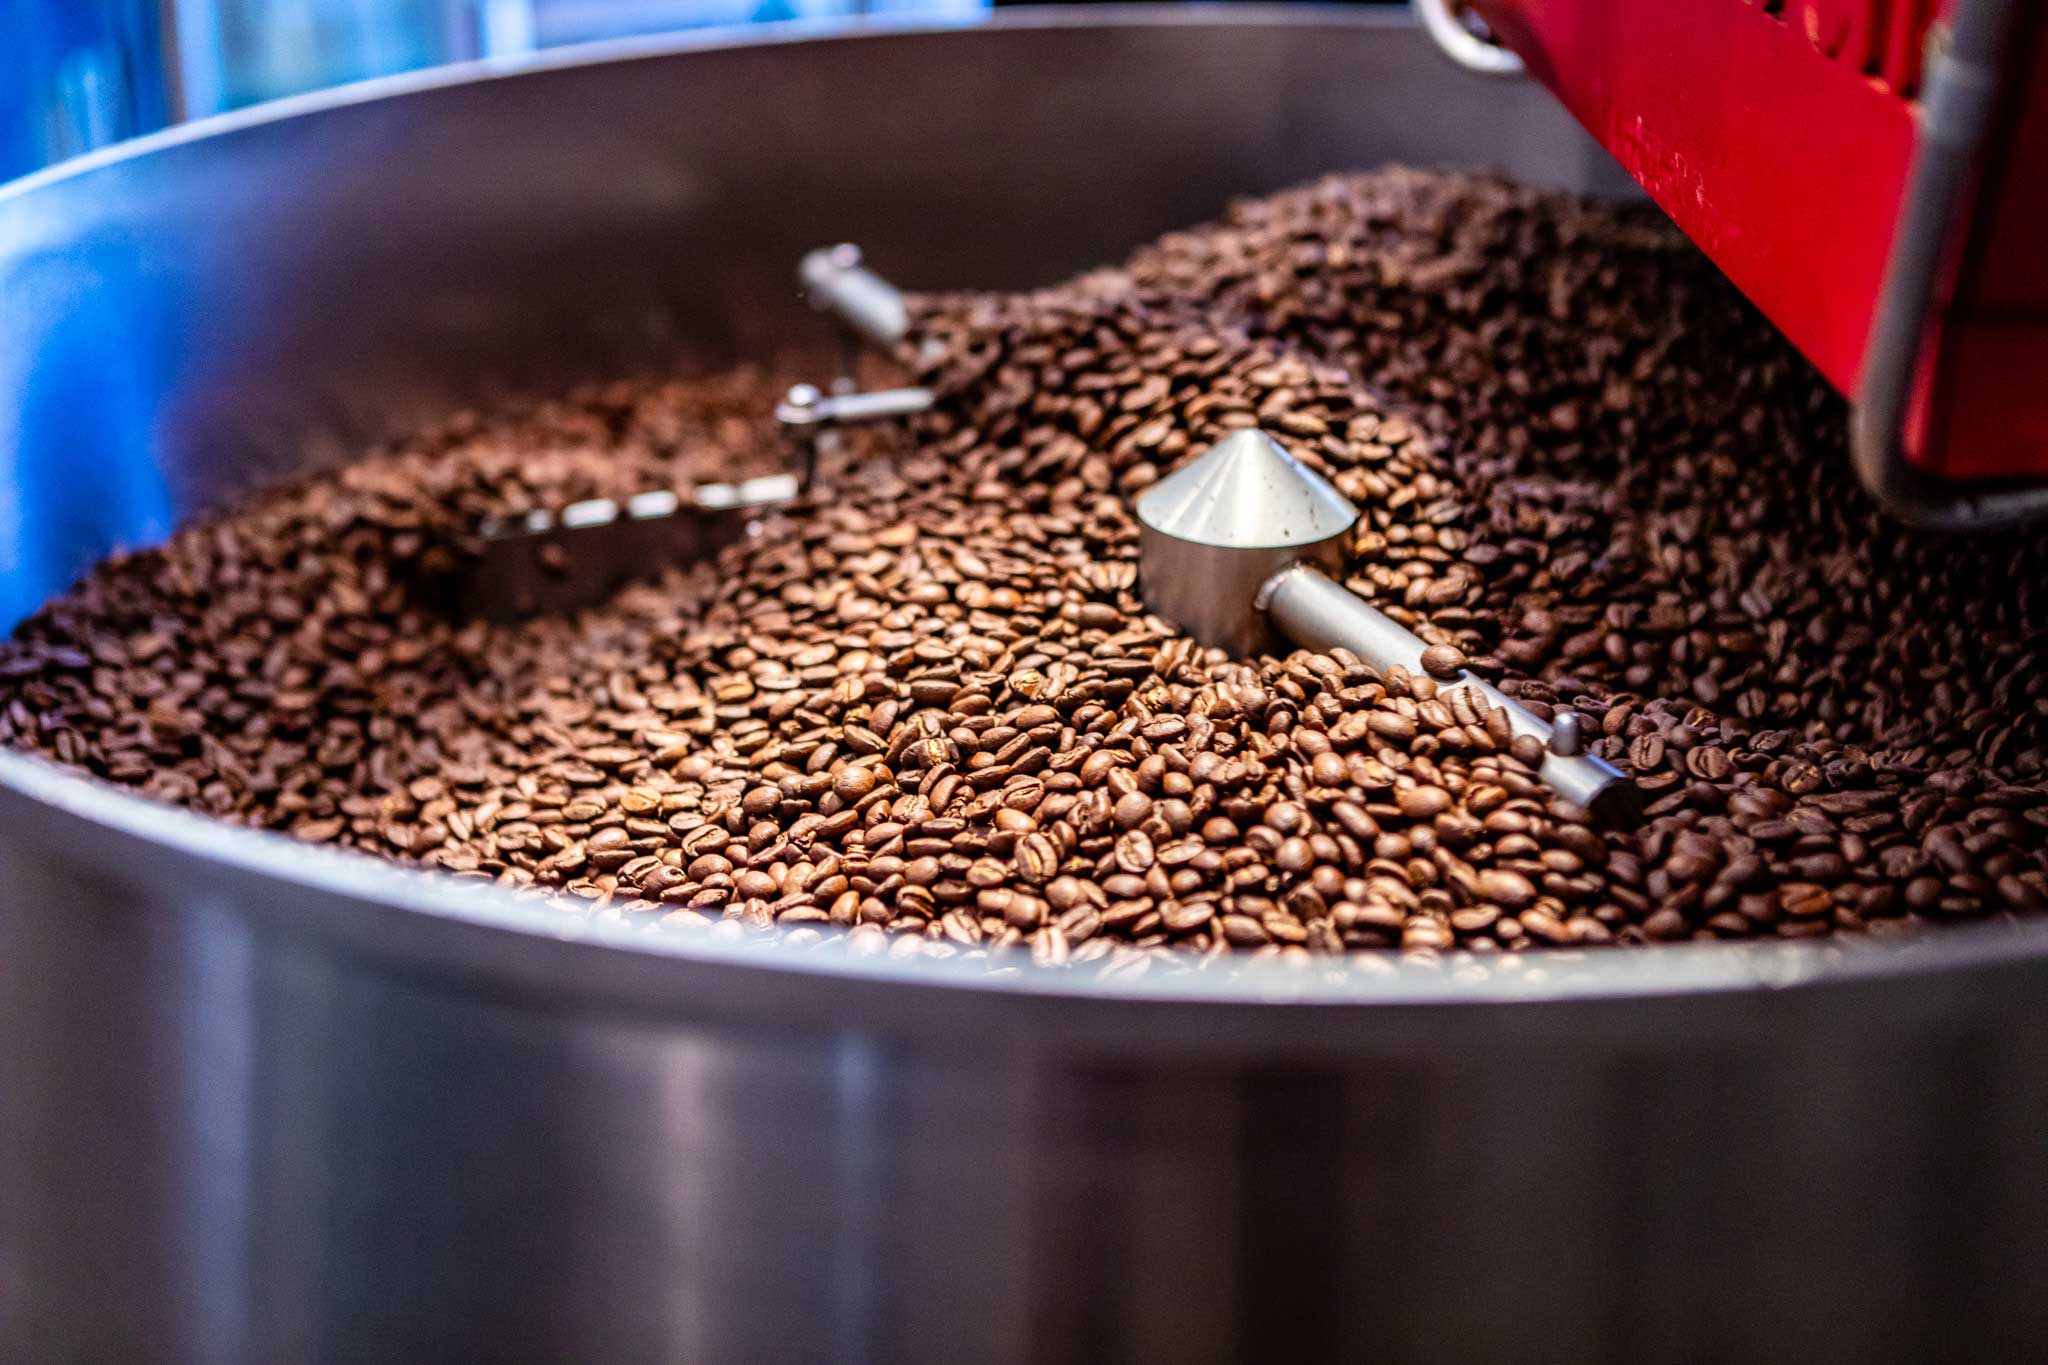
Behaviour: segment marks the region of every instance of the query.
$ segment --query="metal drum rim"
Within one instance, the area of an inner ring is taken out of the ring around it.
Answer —
[[[204,117],[94,150],[0,184],[0,204],[30,195],[48,185],[84,178],[101,169],[190,143],[230,137],[239,131],[372,102],[392,101],[437,90],[558,71],[707,52],[900,37],[933,37],[957,32],[1134,27],[1323,27],[1371,30],[1414,28],[1406,9],[1360,10],[1336,4],[1284,3],[1271,6],[1227,0],[1194,0],[1190,3],[1043,4],[952,20],[875,15],[840,18],[805,18],[574,43],[521,56],[483,58],[360,80]]]
[[[983,964],[776,952],[773,934],[744,944],[606,925],[516,893],[238,827],[128,793],[35,756],[0,750],[0,822],[46,852],[96,873],[117,893],[125,856],[265,933],[326,935],[359,950],[532,999],[605,1003],[649,1013],[833,1027],[856,1024],[973,1047],[1005,1036],[1042,1042],[1059,1036],[1108,1051],[1290,1049],[1298,1055],[1456,1045],[1466,1032],[1498,1038],[1504,1009],[1529,1041],[1591,1028],[1723,1030],[1777,1014],[1757,1004],[1857,997],[1891,1015],[1995,1008],[2048,987],[2048,921],[1961,926],[1888,940],[1691,944],[1640,950],[1379,958],[1378,970],[1301,968],[1267,958],[1198,973],[1102,983],[1088,973],[1020,966],[993,977]],[[743,47],[1021,29],[1163,26],[1396,28],[1410,24],[1406,14],[1346,11],[1320,6],[1128,5],[1010,10],[973,23],[804,22],[581,45],[511,62],[494,60],[369,81],[200,121],[64,164],[0,187],[0,205],[177,146],[344,107],[532,73]]]

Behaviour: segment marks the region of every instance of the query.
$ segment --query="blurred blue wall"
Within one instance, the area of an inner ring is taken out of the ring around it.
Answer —
[[[157,0],[0,0],[0,180],[166,124],[173,112],[159,55],[162,45]]]
[[[167,123],[362,78],[484,56],[514,55],[536,47],[707,25],[877,13],[966,19],[987,10],[991,0],[0,0],[0,180]]]

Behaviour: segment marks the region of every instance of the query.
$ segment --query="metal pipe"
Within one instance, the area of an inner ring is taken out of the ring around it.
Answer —
[[[1413,8],[1426,31],[1442,53],[1467,71],[1486,76],[1519,76],[1525,74],[1524,62],[1512,50],[1477,34],[1467,27],[1453,0],[1413,0]]]
[[[1397,665],[1417,675],[1428,676],[1421,660],[1425,642],[1318,569],[1298,562],[1272,576],[1261,589],[1255,603],[1278,631],[1297,644],[1313,650],[1346,649],[1382,675]],[[1603,760],[1579,751],[1582,743],[1577,723],[1555,728],[1486,681],[1463,670],[1452,680],[1438,682],[1444,688],[1469,687],[1490,706],[1504,711],[1513,734],[1534,736],[1546,749],[1537,777],[1568,801],[1584,808],[1604,823],[1626,823],[1640,817],[1640,795],[1620,771]]]
[[[2048,514],[2048,483],[1956,484],[1919,472],[1907,461],[1903,431],[1943,260],[1960,202],[1985,138],[2018,5],[2008,0],[1965,0],[1946,26],[1938,26],[1931,36],[1922,109],[1920,143],[1873,324],[1863,383],[1852,415],[1851,444],[1858,479],[1885,512],[1911,526],[1940,532],[1991,529]]]
[[[862,392],[851,389],[828,395],[809,383],[793,384],[775,410],[776,421],[799,439],[801,458],[800,474],[802,485],[807,488],[815,476],[821,454],[836,446],[835,429],[841,425],[906,417],[928,410],[937,398],[932,390],[921,388],[900,388]],[[850,364],[845,382],[851,384]]]
[[[885,420],[913,415],[929,410],[936,399],[931,389],[910,387],[827,395],[807,383],[791,387],[775,413],[777,420],[786,427],[804,427]]]
[[[806,298],[817,309],[834,314],[851,329],[886,349],[899,344],[909,331],[908,311],[902,292],[865,266],[861,249],[850,242],[811,251],[800,262],[799,279]]]

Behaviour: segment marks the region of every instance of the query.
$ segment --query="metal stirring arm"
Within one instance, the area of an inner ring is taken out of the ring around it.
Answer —
[[[847,328],[886,350],[900,343],[909,331],[908,309],[901,291],[865,266],[862,250],[850,242],[807,252],[799,266],[799,283],[810,305],[839,319]]]
[[[1275,636],[1313,650],[1347,649],[1382,676],[1397,665],[1418,676],[1431,676],[1422,659],[1426,643],[1324,572],[1341,569],[1344,545],[1359,512],[1335,487],[1295,459],[1268,434],[1249,427],[1234,433],[1145,492],[1138,500],[1142,588],[1147,607],[1203,642],[1246,654],[1272,644]],[[1576,714],[1566,713],[1553,725],[1467,670],[1439,686],[1470,689],[1505,716],[1514,735],[1532,736],[1545,746],[1538,779],[1606,824],[1627,824],[1641,818],[1641,794],[1618,769],[1585,752]]]
[[[822,394],[812,385],[800,384],[792,387],[775,411],[776,418],[784,427],[801,431],[811,428],[897,419],[927,411],[936,399],[930,389],[909,387],[831,395]]]
[[[844,425],[899,419],[928,409],[935,400],[929,389],[909,388],[826,396],[809,384],[793,385],[774,412],[779,424],[799,438],[800,470],[736,482],[699,485],[685,494],[657,489],[626,500],[594,499],[482,524],[477,530],[477,549],[461,587],[461,605],[469,613],[496,620],[572,610],[601,601],[627,581],[706,558],[747,535],[761,514],[803,496],[814,479],[820,442]]]
[[[1316,651],[1344,647],[1382,674],[1397,664],[1419,677],[1427,674],[1423,661],[1424,642],[1358,596],[1311,565],[1297,564],[1279,572],[1263,586],[1255,602],[1282,635],[1299,645]],[[1580,721],[1575,712],[1563,712],[1556,723],[1546,722],[1488,682],[1463,669],[1452,679],[1437,679],[1440,690],[1471,689],[1491,708],[1503,711],[1514,735],[1535,737],[1545,748],[1537,777],[1566,800],[1587,809],[1604,825],[1630,824],[1642,818],[1640,793],[1617,768],[1584,751]]]
[[[573,610],[601,601],[626,582],[669,567],[707,558],[745,535],[756,514],[790,502],[801,493],[801,479],[793,473],[722,484],[700,485],[687,496],[663,489],[624,500],[593,499],[480,525],[476,554],[463,581],[460,605],[467,613],[496,621]]]
[[[849,242],[808,252],[800,263],[798,275],[801,292],[813,307],[838,319],[847,343],[843,358],[844,384],[851,386],[860,347],[866,343],[893,355],[910,337],[909,309],[902,291],[866,266],[861,248]],[[916,348],[920,364],[936,359],[936,340],[928,338]]]
[[[783,428],[800,436],[802,480],[807,487],[815,476],[818,457],[832,430],[845,425],[901,419],[928,410],[937,399],[930,389],[910,387],[826,395],[810,384],[793,385],[774,412]]]
[[[931,408],[936,396],[925,388],[899,388],[862,392],[853,389],[853,356],[849,350],[844,374],[830,395],[807,383],[793,386],[774,410],[777,421],[799,441],[798,471],[735,483],[702,485],[686,494],[657,490],[626,500],[596,499],[484,524],[477,529],[477,548],[460,591],[461,605],[472,614],[499,620],[584,607],[602,600],[626,581],[710,556],[747,533],[760,514],[806,493],[816,474],[819,455],[840,426],[901,419]],[[844,244],[807,253],[798,270],[804,294],[814,307],[838,317],[846,334],[892,350],[909,334],[909,315],[902,292],[864,266],[859,248]]]

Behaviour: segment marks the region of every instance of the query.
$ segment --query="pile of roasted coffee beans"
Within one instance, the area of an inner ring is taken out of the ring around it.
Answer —
[[[105,565],[0,650],[0,739],[221,818],[554,894],[562,908],[670,930],[746,935],[782,925],[786,946],[1144,970],[1244,950],[1291,955],[1392,947],[1498,949],[1874,931],[2048,905],[2048,697],[2038,590],[2046,557],[2028,535],[1929,538],[1885,524],[1853,489],[1840,402],[1678,233],[1646,208],[1601,206],[1483,176],[1387,169],[1235,206],[1221,223],[1164,238],[1126,263],[1039,293],[916,299],[917,356],[942,405],[905,427],[852,433],[827,461],[825,489],[710,565],[626,589],[599,609],[502,627],[456,618],[446,606],[464,529],[483,515],[780,465],[768,376],[592,391],[514,420],[465,419]],[[1467,663],[1543,714],[1568,703],[1649,800],[1640,830],[1604,831],[1533,781],[1531,745],[1435,675],[1377,675],[1343,653],[1240,660],[1195,647],[1140,605],[1132,495],[1229,430],[1258,424],[1361,504],[1350,583],[1430,642],[1438,674]]]

